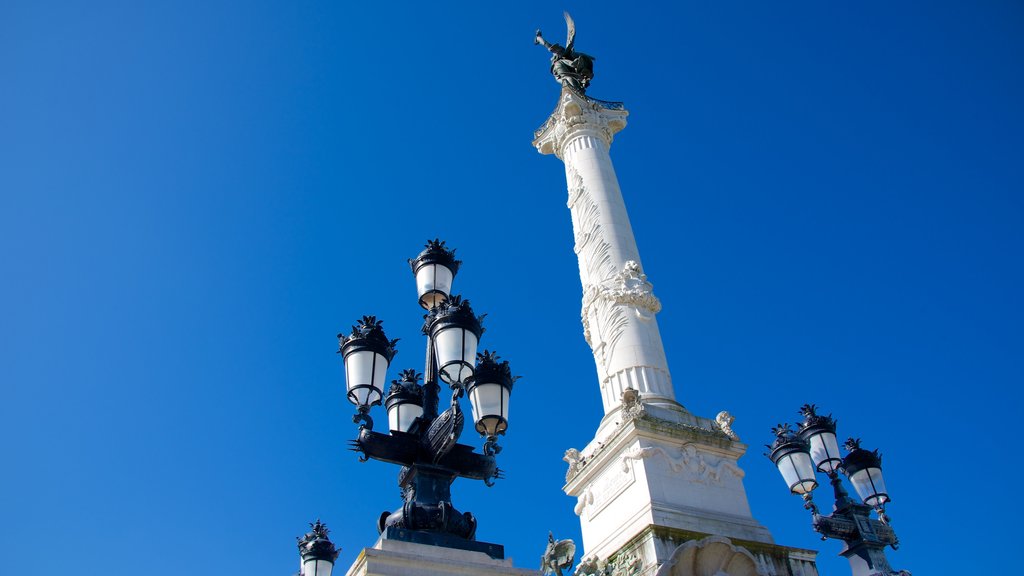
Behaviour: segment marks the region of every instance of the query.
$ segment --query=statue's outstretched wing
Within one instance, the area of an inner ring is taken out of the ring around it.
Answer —
[[[572,53],[573,48],[574,44],[575,32],[575,27],[574,22],[570,15],[567,11],[563,12],[567,25],[567,29],[566,52]]]
[[[566,539],[556,542],[554,555],[557,559],[558,565],[563,568],[570,568],[575,559],[575,554],[576,548],[574,542],[570,539]]]

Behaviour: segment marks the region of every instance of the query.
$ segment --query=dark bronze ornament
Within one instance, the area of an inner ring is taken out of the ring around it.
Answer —
[[[543,38],[540,30],[536,30],[535,43],[542,45],[552,54],[551,61],[551,72],[556,80],[563,86],[583,96],[593,77],[593,62],[595,58],[576,50],[574,46],[575,36],[575,27],[574,22],[568,12],[563,13],[567,26],[567,38],[565,46],[549,43]]]
[[[309,562],[322,561],[326,561],[333,565],[340,552],[330,540],[328,536],[329,532],[327,526],[318,519],[313,523],[310,523],[311,531],[302,536],[296,538],[298,547],[303,564]]]

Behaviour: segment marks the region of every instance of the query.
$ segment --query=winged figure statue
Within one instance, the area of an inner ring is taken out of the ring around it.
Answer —
[[[542,556],[540,569],[545,576],[554,574],[558,576],[563,576],[562,569],[567,570],[572,567],[575,559],[575,543],[570,539],[564,539],[556,542],[551,532],[549,532],[547,548]]]
[[[567,39],[564,47],[556,43],[552,44],[544,39],[540,30],[536,30],[535,43],[542,45],[552,53],[551,62],[551,72],[557,81],[565,87],[570,88],[583,96],[593,77],[593,65],[594,57],[575,50],[574,44],[575,38],[575,27],[574,22],[568,12],[563,12],[567,27]]]

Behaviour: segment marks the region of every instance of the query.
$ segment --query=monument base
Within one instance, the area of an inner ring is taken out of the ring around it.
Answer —
[[[462,543],[479,545],[481,550],[470,550],[430,544],[414,541],[418,536],[411,531],[392,528],[388,528],[373,546],[362,551],[347,572],[346,576],[459,576],[477,575],[484,576],[536,576],[538,571],[512,567],[512,559],[503,559],[504,553],[501,545],[467,541]],[[491,555],[497,549],[501,557],[496,558]]]

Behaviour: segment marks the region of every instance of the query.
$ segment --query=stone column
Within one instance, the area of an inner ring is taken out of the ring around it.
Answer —
[[[554,154],[563,161],[583,294],[582,323],[597,366],[605,415],[592,441],[581,450],[569,449],[564,456],[569,465],[564,492],[578,499],[574,510],[580,518],[584,549],[580,563],[586,574],[603,573],[668,576],[713,573],[741,576],[760,574],[816,575],[814,552],[774,545],[769,531],[752,517],[743,484],[744,473],[737,462],[747,449],[731,428],[732,417],[724,411],[713,421],[687,412],[676,401],[656,318],[661,306],[645,274],[609,152],[614,134],[625,128],[627,113],[621,104],[597,101],[563,89],[555,111],[535,135],[534,144],[542,154]],[[686,570],[715,565],[721,570]]]
[[[581,314],[585,337],[593,352],[606,416],[619,407],[623,391],[629,388],[639,391],[647,404],[661,404],[679,411],[655,315],[662,309],[644,272],[635,239],[609,153],[614,134],[625,127],[628,113],[621,104],[598,101],[580,96],[569,90],[563,90],[557,108],[545,124],[536,132],[533,144],[541,154],[554,154],[564,162],[569,196],[568,204],[571,214],[583,294]]]

